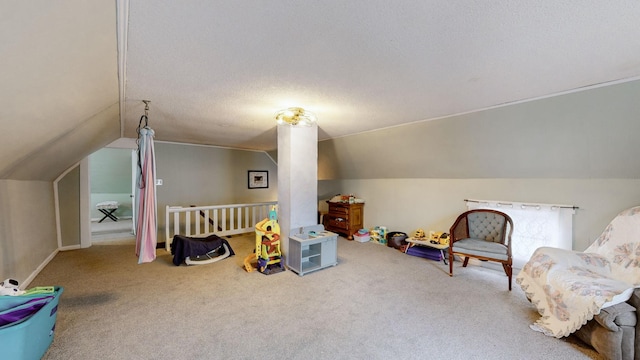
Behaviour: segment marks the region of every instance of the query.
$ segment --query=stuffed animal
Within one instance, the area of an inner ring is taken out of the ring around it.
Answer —
[[[26,292],[21,290],[18,287],[18,281],[13,279],[7,279],[0,283],[0,296],[4,295],[13,296],[23,295]]]

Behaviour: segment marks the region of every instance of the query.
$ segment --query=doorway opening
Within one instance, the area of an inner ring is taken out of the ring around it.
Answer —
[[[133,218],[133,200],[132,185],[135,178],[133,165],[135,153],[128,145],[124,147],[106,147],[95,152],[89,156],[90,207],[91,231],[91,243],[135,242]],[[117,207],[108,215],[98,209],[97,204],[106,202],[117,203]]]

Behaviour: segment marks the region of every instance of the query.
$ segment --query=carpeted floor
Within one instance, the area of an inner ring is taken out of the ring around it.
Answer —
[[[242,268],[242,259],[252,251],[254,235],[231,237],[229,241],[237,255],[210,265],[176,267],[171,262],[171,255],[160,249],[154,263],[138,265],[133,244],[95,245],[90,248],[59,253],[29,286],[59,285],[65,287],[60,301],[55,339],[44,359],[431,359],[600,359],[595,352],[577,340],[549,338],[528,328],[538,315],[515,282],[512,293],[507,290],[507,279],[502,271],[472,266],[465,269],[456,261],[453,278],[448,276],[448,268],[443,263],[406,255],[382,245],[338,239],[338,265],[299,277],[292,270],[268,276],[256,272],[248,273]]]
[[[92,221],[91,226],[91,237],[92,243],[97,244],[103,242],[112,242],[115,240],[135,239],[135,235],[133,235],[133,226],[131,218],[121,218],[116,222],[106,218],[102,223],[96,221]]]

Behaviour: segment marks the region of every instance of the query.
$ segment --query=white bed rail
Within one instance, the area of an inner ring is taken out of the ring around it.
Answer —
[[[170,251],[171,243],[174,235],[178,235],[197,237],[214,234],[221,236],[231,235],[252,232],[255,230],[255,224],[267,217],[272,206],[277,205],[277,202],[269,202],[246,204],[238,204],[207,206],[194,206],[190,207],[172,206],[166,206],[166,214],[165,231],[166,235],[165,244],[166,251]]]

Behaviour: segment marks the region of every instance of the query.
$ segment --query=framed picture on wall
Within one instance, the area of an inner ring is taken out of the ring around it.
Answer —
[[[268,188],[269,186],[268,171],[248,170],[248,189],[264,188]]]

